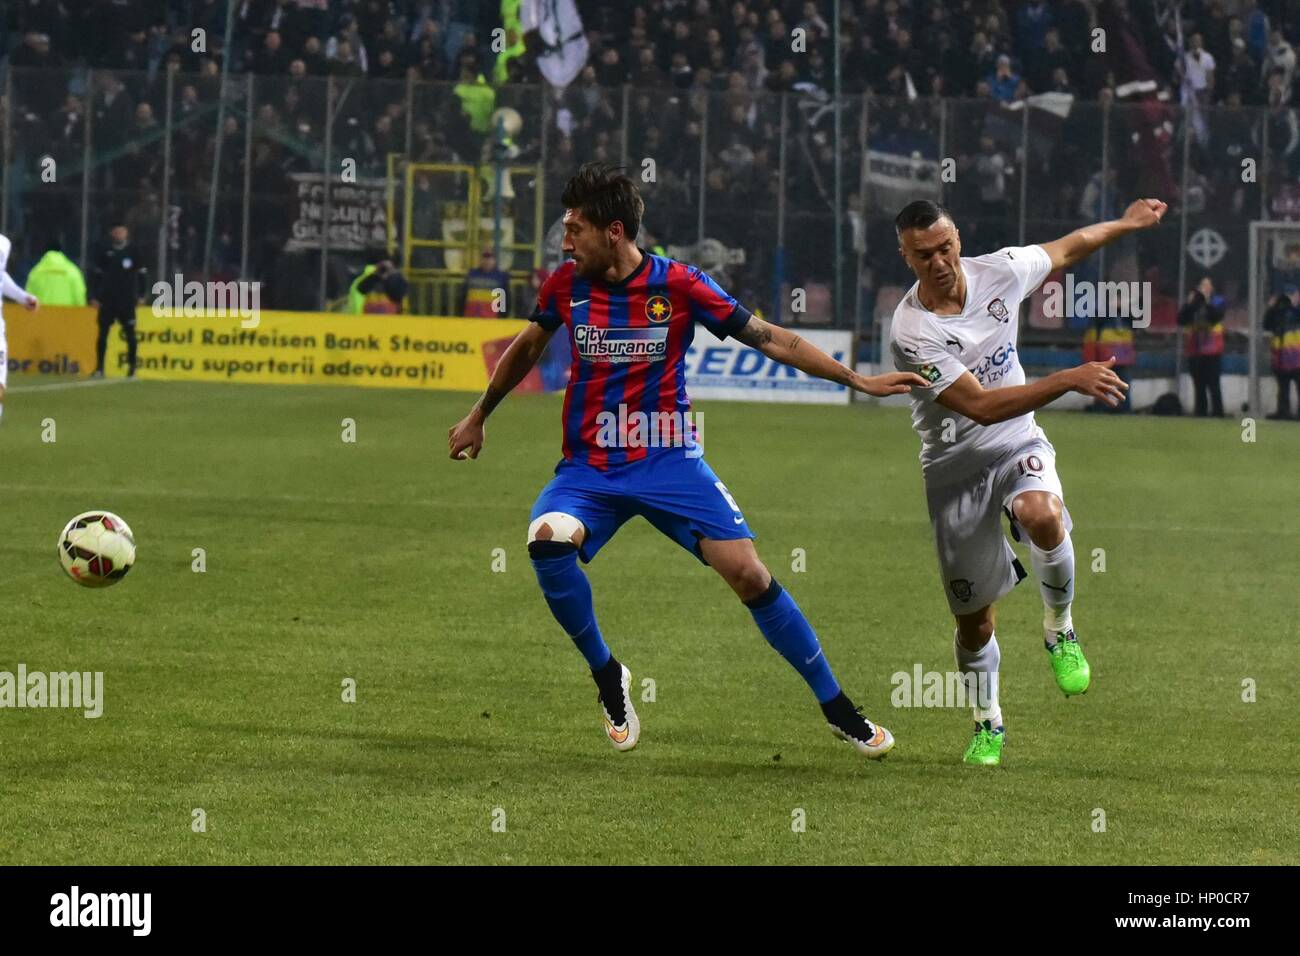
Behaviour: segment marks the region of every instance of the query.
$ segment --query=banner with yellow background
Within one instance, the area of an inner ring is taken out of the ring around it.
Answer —
[[[5,321],[8,344],[7,359],[12,386],[16,375],[27,375],[42,378],[86,377],[95,369],[96,310],[86,307],[62,306],[42,306],[37,312],[27,312],[15,303],[6,302]]]
[[[337,384],[373,387],[411,387],[474,391],[483,389],[497,360],[527,321],[516,319],[474,319],[261,311],[256,323],[238,316],[156,315],[150,307],[137,309],[138,358],[137,375],[143,379],[294,384]],[[95,309],[51,306],[32,313],[7,310],[10,372],[18,374],[85,377],[95,369]],[[107,376],[124,376],[127,369],[126,345],[117,325],[110,334]]]

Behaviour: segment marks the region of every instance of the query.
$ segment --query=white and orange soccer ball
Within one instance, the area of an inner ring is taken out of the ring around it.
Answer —
[[[95,588],[107,587],[120,581],[135,563],[136,551],[134,537],[128,525],[117,515],[102,510],[86,512],[75,517],[65,526],[58,539],[58,557],[65,572],[80,585]]]

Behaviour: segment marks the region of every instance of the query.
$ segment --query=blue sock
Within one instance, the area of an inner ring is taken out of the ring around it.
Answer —
[[[840,689],[811,626],[794,600],[773,578],[767,591],[759,597],[745,603],[766,640],[795,668],[808,684],[819,702],[823,704],[839,695]]]
[[[595,619],[591,590],[587,577],[578,565],[577,550],[570,545],[551,545],[546,548],[530,547],[532,563],[545,598],[556,620],[571,638],[593,671],[600,671],[609,661],[612,654],[602,638]]]

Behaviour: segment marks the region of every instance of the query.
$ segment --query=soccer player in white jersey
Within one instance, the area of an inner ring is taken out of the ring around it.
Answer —
[[[37,308],[38,304],[37,298],[29,294],[16,283],[6,271],[8,259],[11,248],[11,241],[5,235],[0,235],[0,419],[2,421],[8,368],[8,357],[6,333],[2,309],[3,298],[8,298],[22,303],[29,311]]]
[[[1027,385],[1017,351],[1019,305],[1055,270],[1069,267],[1121,236],[1159,224],[1167,204],[1146,198],[1131,204],[1120,219],[1093,224],[1046,244],[1004,248],[991,254],[963,259],[958,228],[945,208],[931,201],[910,202],[895,219],[901,254],[918,279],[894,311],[889,345],[897,369],[919,373],[931,385],[911,389],[913,427],[922,438],[921,464],[943,583],[956,624],[954,650],[959,671],[976,687],[975,733],[963,757],[968,764],[998,765],[1006,736],[996,690],[1000,653],[995,630],[994,604],[1026,575],[1002,531],[1001,518],[1006,513],[1015,540],[1028,540],[1031,564],[1043,598],[1045,643],[1058,687],[1068,696],[1087,691],[1091,674],[1070,619],[1075,577],[1070,518],[1055,467],[1055,450],[1035,421],[1033,412],[1072,390],[1115,406],[1128,388],[1111,369],[1114,359],[1061,370]]]

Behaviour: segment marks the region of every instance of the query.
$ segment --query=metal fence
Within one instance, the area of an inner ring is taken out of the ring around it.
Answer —
[[[1164,227],[1114,245],[1075,270],[1077,279],[1148,281],[1154,293],[1151,327],[1138,335],[1139,374],[1168,375],[1182,368],[1175,314],[1187,291],[1208,274],[1228,301],[1228,371],[1246,358],[1248,226],[1252,220],[1300,218],[1300,128],[1290,107],[1190,108],[1164,103],[1078,102],[1045,98],[1009,105],[988,100],[845,98],[838,103],[842,139],[834,139],[835,104],[823,94],[756,91],[738,83],[712,91],[602,87],[579,82],[559,96],[539,84],[489,90],[493,107],[511,107],[523,120],[507,154],[509,198],[499,200],[492,185],[492,135],[468,115],[454,84],[353,79],[205,74],[9,70],[4,78],[0,128],[4,160],[0,229],[15,241],[10,270],[22,274],[54,240],[88,272],[113,220],[125,221],[155,275],[260,280],[264,308],[315,309],[337,301],[377,245],[400,257],[417,284],[411,303],[441,310],[455,306],[455,277],[509,226],[514,314],[527,314],[530,273],[555,261],[562,186],[582,160],[621,161],[638,180],[647,204],[644,241],[704,265],[739,299],[779,322],[856,329],[862,358],[878,355],[878,324],[912,280],[898,254],[891,220],[900,205],[920,195],[940,199],[953,211],[967,255],[1053,238],[1089,222],[1119,215],[1133,197],[1155,196],[1171,204]],[[1022,335],[1026,366],[1057,364],[1077,352],[1089,315],[1050,316],[1031,306]]]

